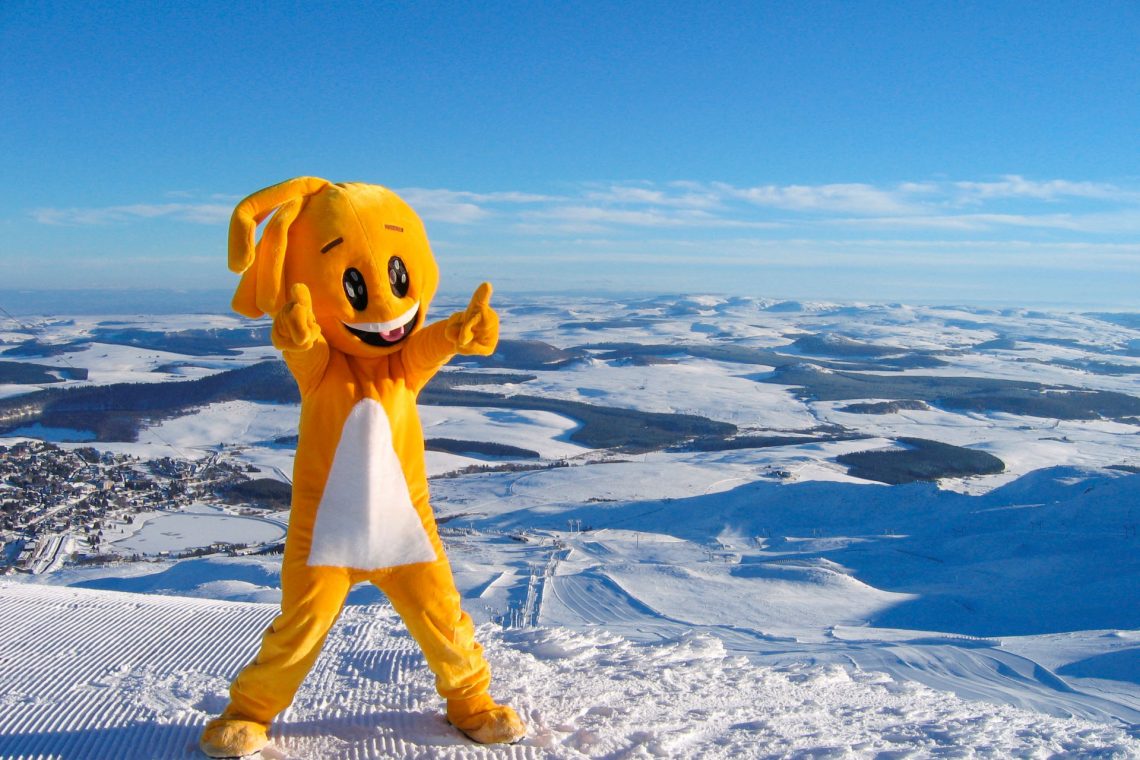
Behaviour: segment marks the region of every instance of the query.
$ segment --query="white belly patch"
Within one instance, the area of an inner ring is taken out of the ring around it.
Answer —
[[[393,446],[391,427],[386,413],[379,401],[364,399],[357,403],[345,421],[326,485],[317,512],[308,564],[312,566],[330,566],[372,570],[435,560],[436,555],[411,500],[401,464]]]

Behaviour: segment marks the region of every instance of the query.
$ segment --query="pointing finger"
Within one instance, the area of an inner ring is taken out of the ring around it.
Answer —
[[[291,300],[300,306],[311,308],[311,295],[309,290],[304,283],[295,283],[290,290]]]
[[[488,282],[483,282],[477,289],[472,297],[471,302],[471,306],[484,306],[489,305],[493,290],[492,285]]]

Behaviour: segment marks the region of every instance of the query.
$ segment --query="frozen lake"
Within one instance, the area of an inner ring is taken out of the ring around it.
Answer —
[[[155,554],[165,551],[177,552],[209,545],[214,542],[239,544],[270,543],[284,538],[285,530],[284,525],[262,518],[230,515],[220,512],[160,513],[148,519],[139,531],[114,543],[114,547],[121,552]]]

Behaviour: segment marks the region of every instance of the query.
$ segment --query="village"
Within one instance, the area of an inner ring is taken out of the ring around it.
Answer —
[[[112,545],[144,515],[156,512],[177,512],[193,505],[213,505],[238,514],[258,513],[256,506],[233,503],[233,489],[249,482],[250,466],[238,464],[217,453],[200,460],[164,458],[146,460],[130,455],[96,450],[89,447],[68,449],[43,441],[27,440],[0,448],[0,573],[22,572],[39,573],[55,571],[68,562],[85,563],[148,558],[140,553],[119,551]],[[225,542],[213,542],[209,545],[183,552],[188,555],[247,548]]]

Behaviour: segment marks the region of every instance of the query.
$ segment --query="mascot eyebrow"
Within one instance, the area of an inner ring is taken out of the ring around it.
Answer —
[[[333,248],[343,242],[343,237],[338,237],[328,243],[319,250],[322,254],[326,253]]]

